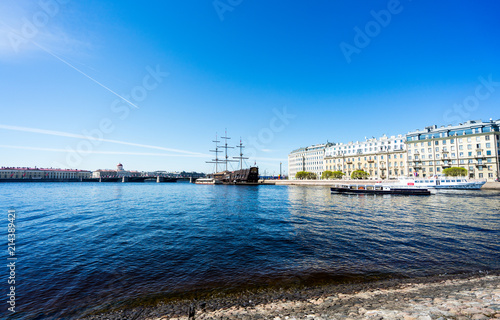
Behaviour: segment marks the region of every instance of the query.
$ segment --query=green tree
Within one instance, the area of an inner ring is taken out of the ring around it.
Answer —
[[[333,172],[328,170],[327,170],[323,172],[321,176],[321,179],[331,179],[333,175]]]
[[[296,178],[301,180],[306,179],[315,179],[317,178],[316,174],[315,174],[311,172],[303,171],[298,171],[295,176]]]
[[[467,170],[467,169],[459,167],[451,167],[443,170],[443,174],[446,176],[450,176],[454,177],[461,176],[467,176],[468,171]]]
[[[306,178],[307,174],[307,172],[305,171],[300,171],[296,173],[295,177],[296,179],[300,179],[301,180]]]
[[[321,179],[340,179],[345,175],[343,172],[339,171],[331,171],[327,170],[322,173]]]
[[[314,180],[317,179],[317,175],[316,174],[311,172],[307,172],[307,176],[306,179]]]
[[[351,179],[364,179],[368,178],[369,174],[363,170],[354,170],[351,175]]]
[[[341,171],[335,171],[333,172],[332,173],[332,178],[335,179],[341,179],[345,174]]]

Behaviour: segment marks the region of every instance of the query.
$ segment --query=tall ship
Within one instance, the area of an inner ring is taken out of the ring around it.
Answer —
[[[228,149],[236,148],[228,145],[228,142],[231,138],[227,136],[227,131],[221,139],[224,139],[224,145],[219,145],[220,141],[217,135],[214,141],[215,145],[215,149],[209,151],[215,153],[215,158],[206,162],[209,163],[215,164],[215,170],[213,174],[208,174],[206,178],[196,179],[195,184],[225,184],[248,185],[257,185],[259,178],[258,166],[251,166],[247,168],[243,168],[243,160],[249,158],[243,157],[243,145],[240,138],[240,143],[237,147],[240,151],[239,156],[230,158],[228,155]],[[228,164],[238,162],[239,162],[239,170],[229,171]],[[223,152],[220,148],[224,150],[224,157],[221,159],[218,154]],[[220,166],[225,169],[219,171]]]

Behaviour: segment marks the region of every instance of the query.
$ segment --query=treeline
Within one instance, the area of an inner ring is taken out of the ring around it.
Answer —
[[[468,172],[467,169],[459,167],[449,167],[451,168],[444,169],[442,173],[446,176],[456,177],[459,176],[467,176]],[[338,179],[342,179],[345,174],[341,171],[327,171],[322,172],[321,179],[325,180]],[[295,178],[301,180],[316,180],[317,176],[315,173],[311,172],[304,171],[300,171],[296,173]],[[350,179],[366,179],[370,177],[369,173],[363,170],[356,170],[351,173]]]

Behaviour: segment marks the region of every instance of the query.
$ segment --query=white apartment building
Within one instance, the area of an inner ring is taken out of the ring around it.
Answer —
[[[370,179],[394,179],[408,174],[405,139],[404,135],[392,136],[389,137],[385,135],[379,138],[373,138],[354,142],[334,144],[325,149],[324,166],[324,170],[335,171],[340,171],[344,173],[346,178],[349,178],[352,172],[356,170],[363,170],[368,173]]]
[[[300,148],[293,151],[288,155],[288,173],[289,179],[294,179],[297,172],[301,171],[305,171],[312,172],[316,174],[319,179],[323,172],[324,164],[323,164],[325,149],[332,145],[330,142],[325,144],[319,144],[303,148]]]

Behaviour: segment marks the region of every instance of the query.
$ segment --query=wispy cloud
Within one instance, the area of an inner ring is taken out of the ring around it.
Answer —
[[[0,129],[33,133],[64,137],[97,141],[105,142],[124,145],[146,148],[166,151],[180,153],[182,154],[208,157],[211,155],[207,155],[200,153],[177,149],[143,144],[134,143],[123,141],[109,139],[99,138],[84,135],[65,132],[48,130],[35,128],[22,127],[6,125],[0,124]]]
[[[200,154],[187,155],[181,154],[152,153],[136,152],[109,151],[84,150],[80,152],[83,154],[99,154],[122,155],[126,155],[149,156],[154,156],[175,157],[206,157],[206,155]],[[47,152],[60,152],[65,153],[69,151],[65,149],[53,148],[32,147],[28,146],[0,145],[0,148],[14,149],[23,150],[42,151]]]
[[[83,47],[87,47],[91,44],[80,40],[83,34],[74,34],[79,31],[76,29],[70,30],[68,26],[71,19],[67,17],[68,13],[68,3],[63,4],[55,1],[4,0],[0,2],[0,58],[15,57],[24,57],[25,54],[35,52],[41,49],[35,42],[46,48],[59,52],[77,52],[81,53]]]

